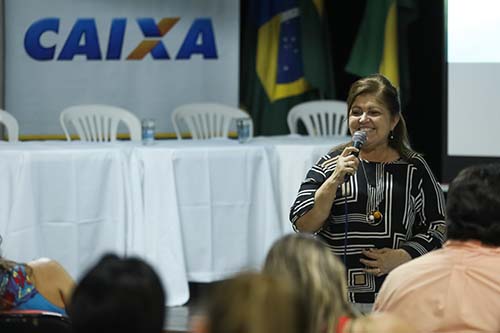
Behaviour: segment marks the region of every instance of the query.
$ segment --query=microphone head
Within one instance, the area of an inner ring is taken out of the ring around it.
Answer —
[[[359,149],[366,143],[367,137],[366,132],[362,131],[356,131],[353,136],[352,138],[353,144],[353,146]]]

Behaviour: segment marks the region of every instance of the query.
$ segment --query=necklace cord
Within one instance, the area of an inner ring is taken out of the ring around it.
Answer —
[[[344,195],[344,240],[344,248],[343,259],[344,265],[347,269],[346,261],[347,243],[348,223],[348,216],[347,199],[347,195]],[[347,186],[345,182],[343,186]]]
[[[372,191],[373,186],[369,182],[363,160],[361,158],[360,161],[362,168],[367,188],[367,220],[368,224],[375,226],[380,224],[383,216],[379,209],[379,205],[383,198],[383,193],[379,193],[379,179],[382,182],[378,175],[379,173],[377,168],[376,172],[375,187]]]

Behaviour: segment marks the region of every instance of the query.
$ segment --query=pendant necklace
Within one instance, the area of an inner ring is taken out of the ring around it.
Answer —
[[[363,172],[364,176],[367,186],[367,198],[366,219],[367,223],[373,226],[379,225],[383,221],[383,216],[379,208],[379,206],[384,196],[383,181],[384,183],[384,171],[383,164],[376,164],[375,167],[376,171],[375,174],[375,187],[371,185],[368,179],[363,160],[360,159]]]

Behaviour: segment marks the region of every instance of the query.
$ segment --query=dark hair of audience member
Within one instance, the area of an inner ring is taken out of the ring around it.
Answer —
[[[459,240],[480,240],[484,245],[500,246],[500,164],[489,164],[469,167],[461,171],[450,185],[447,198],[447,211],[448,239]]]
[[[260,273],[243,273],[235,277],[218,283],[208,295],[204,302],[207,327],[205,331],[209,333],[274,333],[278,332],[297,333],[307,333],[307,320],[306,309],[297,291],[288,282]]]
[[[140,333],[161,332],[164,326],[165,314],[165,292],[158,276],[151,266],[138,258],[120,258],[115,255],[105,255],[94,267],[90,269],[79,283],[75,289],[69,309],[69,313],[75,333],[102,332],[135,332]]]

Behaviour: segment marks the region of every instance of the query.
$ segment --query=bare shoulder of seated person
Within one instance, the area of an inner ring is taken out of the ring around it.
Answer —
[[[373,313],[364,317],[359,317],[349,322],[345,330],[346,332],[359,333],[373,333],[377,332],[392,333],[414,333],[417,331],[410,325],[405,321],[399,318],[392,314],[386,313]]]
[[[32,269],[33,273],[34,284],[39,292],[41,294],[49,301],[58,307],[65,308],[68,303],[69,305],[71,294],[75,286],[74,280],[72,278],[61,265],[57,261],[46,258],[42,258],[29,262],[28,265]]]

